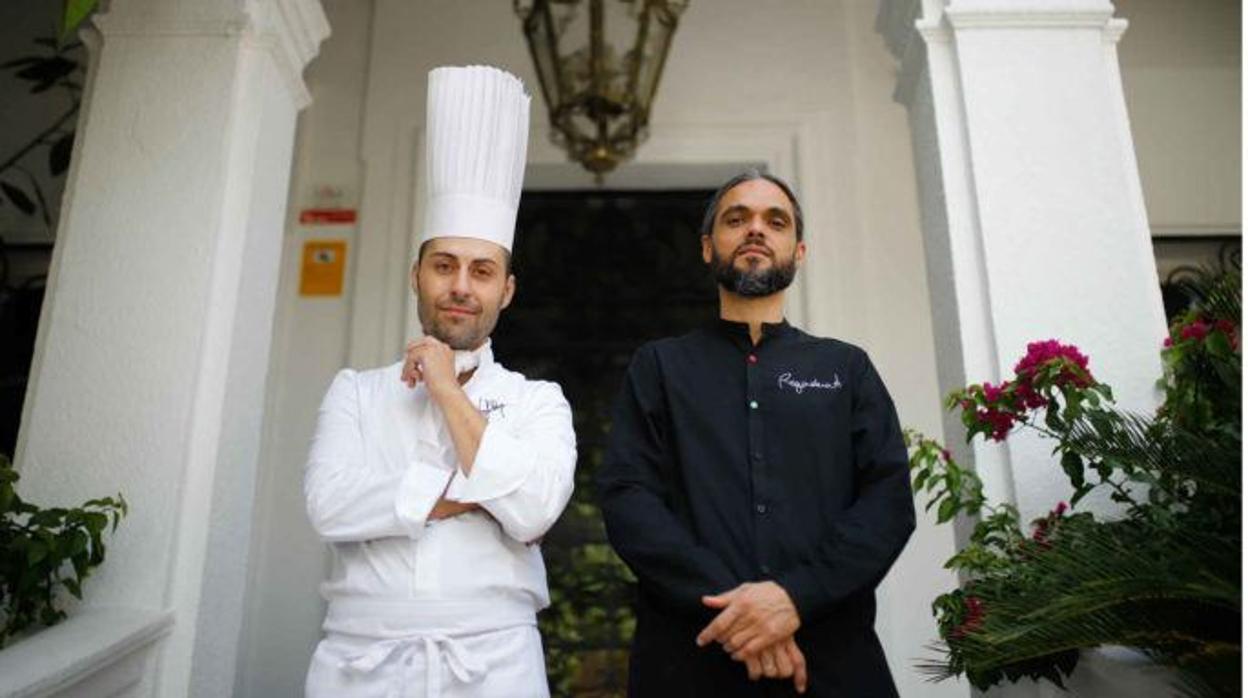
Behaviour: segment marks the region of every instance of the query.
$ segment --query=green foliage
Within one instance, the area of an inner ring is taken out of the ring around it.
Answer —
[[[58,591],[63,589],[78,599],[82,599],[82,583],[92,570],[103,562],[105,553],[103,537],[106,528],[114,530],[128,509],[124,497],[93,499],[76,508],[41,508],[23,501],[14,490],[19,476],[6,456],[0,454],[0,648],[12,636],[33,626],[54,624],[66,617]]]
[[[978,689],[1023,678],[1047,679],[1060,686],[1078,662],[1078,650],[1112,644],[1133,647],[1178,671],[1177,692],[1194,697],[1239,695],[1241,644],[1241,434],[1240,273],[1224,274],[1206,274],[1193,288],[1201,302],[1174,322],[1163,352],[1165,401],[1151,418],[1116,410],[1110,390],[1087,373],[1087,360],[1076,349],[1052,341],[1033,344],[1010,382],[970,386],[949,397],[948,407],[960,410],[969,435],[1001,441],[1020,428],[1039,432],[1055,442],[1053,453],[1071,485],[1071,506],[1093,491],[1104,490],[1122,509],[1115,519],[1099,519],[1061,503],[1025,531],[1013,506],[987,504],[978,478],[935,441],[908,432],[915,493],[928,493],[942,524],[960,514],[978,518],[968,544],[946,563],[966,581],[932,603],[941,639],[938,658],[922,666],[936,679],[965,675]]]
[[[15,150],[0,160],[0,205],[10,204],[26,216],[38,216],[49,229],[53,228],[55,201],[49,202],[32,168],[36,167],[36,156],[46,150],[43,160],[49,177],[60,177],[68,169],[75,133],[74,127],[81,100],[84,68],[80,60],[81,44],[76,42],[66,44],[47,37],[33,39],[40,48],[38,53],[18,57],[0,64],[0,70],[12,71],[13,77],[28,84],[32,99],[45,99],[55,87],[64,99],[53,99],[58,115]]]
[[[6,155],[0,162],[0,205],[10,204],[26,216],[39,216],[46,228],[54,229],[53,215],[57,202],[48,200],[38,179],[30,168],[34,166],[30,161],[37,152],[46,149],[46,162],[49,175],[57,178],[68,169],[74,141],[76,117],[81,103],[84,63],[80,58],[82,43],[71,40],[84,21],[98,8],[99,0],[62,0],[55,37],[39,37],[32,41],[40,47],[40,53],[17,57],[0,65],[0,69],[11,70],[14,77],[29,84],[29,94],[44,95],[56,87],[64,91],[65,105],[55,118],[14,152]]]
[[[539,625],[545,644],[548,678],[553,696],[614,696],[626,684],[627,648],[632,638],[635,624],[632,609],[635,580],[631,572],[607,542],[601,512],[593,501],[591,475],[596,470],[602,456],[602,449],[592,446],[586,449],[586,467],[578,470],[573,498],[543,547],[552,606],[539,615]]]

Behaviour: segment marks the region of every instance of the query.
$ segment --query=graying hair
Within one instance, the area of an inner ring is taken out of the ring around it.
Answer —
[[[793,207],[795,220],[796,240],[803,241],[804,221],[801,207],[792,189],[785,181],[774,175],[765,172],[757,168],[750,168],[733,177],[723,184],[713,195],[705,211],[701,228],[701,235],[710,236],[713,230],[718,208],[723,198],[730,190],[743,183],[761,179],[773,183],[783,191]]]

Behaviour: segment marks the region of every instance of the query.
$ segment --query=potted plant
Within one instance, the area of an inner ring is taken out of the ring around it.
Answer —
[[[1164,401],[1153,415],[1132,414],[1115,407],[1111,388],[1097,380],[1080,350],[1053,340],[1031,344],[1010,381],[969,386],[950,395],[946,408],[960,411],[968,442],[977,437],[1000,442],[1025,429],[1053,441],[1053,453],[1071,484],[1070,498],[1024,528],[1015,506],[987,502],[980,479],[937,442],[914,432],[908,433],[915,492],[931,495],[926,505],[943,524],[960,514],[977,518],[970,540],[945,565],[959,573],[960,587],[938,597],[932,607],[939,628],[938,658],[923,666],[936,680],[963,674],[977,689],[1023,678],[1046,679],[1060,686],[1079,661],[1080,651],[1105,646],[1127,646],[1176,671],[1179,694],[1193,696],[1239,696],[1241,645],[1241,399],[1240,272],[1204,275],[1191,285],[1198,302],[1173,323],[1162,351]],[[1094,491],[1105,490],[1120,509],[1112,517],[1079,510],[1079,502]]]
[[[77,508],[42,508],[21,500],[14,487],[19,478],[8,457],[0,454],[0,649],[9,639],[40,626],[50,626],[65,618],[63,590],[78,599],[82,599],[82,583],[92,570],[103,562],[105,553],[103,538],[106,529],[114,530],[127,511],[127,504],[122,496],[89,500]]]

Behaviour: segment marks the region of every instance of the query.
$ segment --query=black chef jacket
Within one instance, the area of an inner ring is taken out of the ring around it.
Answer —
[[[907,542],[915,523],[905,446],[891,398],[864,351],[847,343],[812,336],[786,323],[764,324],[759,344],[753,346],[747,324],[719,320],[714,326],[644,345],[636,352],[616,402],[610,444],[597,483],[610,542],[640,580],[636,630],[630,666],[630,695],[638,698],[796,695],[791,680],[748,680],[745,664],[733,661],[718,643],[697,649],[694,637],[717,613],[701,604],[701,596],[721,593],[747,581],[774,580],[790,594],[802,621],[796,639],[806,658],[810,677],[808,696],[860,698],[897,695],[874,629],[874,590]]]

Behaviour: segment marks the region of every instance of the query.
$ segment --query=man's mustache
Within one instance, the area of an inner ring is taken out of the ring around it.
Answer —
[[[464,312],[475,313],[481,312],[481,306],[477,304],[468,304],[452,302],[447,303],[439,303],[436,307],[440,310],[452,310]]]
[[[774,259],[775,255],[774,251],[764,243],[760,242],[745,242],[734,251],[733,258],[740,256],[748,251],[752,252],[756,251],[761,252],[767,256]]]

